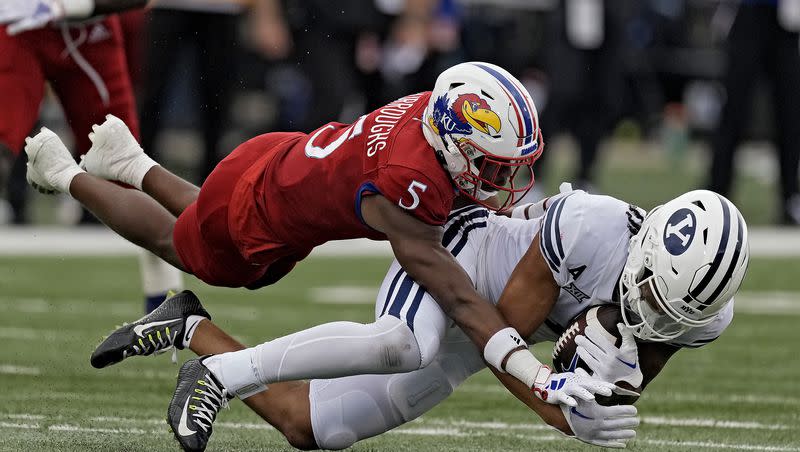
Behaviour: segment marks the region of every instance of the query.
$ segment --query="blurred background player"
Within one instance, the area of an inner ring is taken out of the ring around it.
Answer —
[[[795,0],[743,0],[719,7],[734,10],[725,45],[727,65],[724,83],[727,95],[721,114],[721,122],[711,142],[712,156],[709,189],[725,194],[730,193],[733,184],[734,158],[748,124],[752,121],[754,94],[763,76],[771,92],[775,133],[774,141],[778,158],[779,180],[779,208],[776,223],[788,225],[800,225],[800,191],[798,187],[798,172],[800,165],[800,92],[800,3]]]
[[[220,139],[225,129],[232,88],[237,76],[235,68],[237,61],[237,26],[245,6],[242,0],[159,0],[148,13],[143,32],[147,38],[144,42],[144,66],[140,99],[141,141],[143,148],[156,159],[160,161],[159,150],[156,140],[165,123],[164,119],[173,109],[172,98],[167,95],[170,82],[177,79],[176,75],[180,74],[180,80],[193,86],[192,97],[197,103],[197,127],[201,135],[202,150],[197,174],[193,180],[200,184],[221,159],[218,155]],[[274,0],[255,0],[255,3],[270,3]]]
[[[59,100],[66,119],[72,131],[77,155],[83,155],[91,146],[88,136],[92,125],[110,113],[119,116],[138,137],[139,127],[119,17],[115,15],[92,19],[87,17],[145,5],[145,1],[125,0],[64,0],[10,1],[0,5],[0,23],[9,23],[0,27],[0,91],[4,94],[0,109],[0,152],[6,160],[20,156],[24,139],[35,125],[48,83]],[[182,285],[180,272],[144,249],[140,255],[140,265],[145,297],[145,310],[149,312],[161,303],[169,290],[181,289]],[[0,174],[0,180],[5,186],[5,177]]]

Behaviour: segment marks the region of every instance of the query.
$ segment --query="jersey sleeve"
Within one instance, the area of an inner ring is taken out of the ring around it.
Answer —
[[[558,286],[566,286],[574,280],[575,269],[570,270],[570,262],[575,260],[572,255],[580,235],[583,224],[583,207],[582,196],[578,193],[567,193],[551,197],[542,220],[540,231],[540,250],[551,271]]]
[[[434,178],[429,177],[422,173],[402,166],[392,166],[383,172],[375,182],[375,186],[382,196],[405,210],[414,217],[428,224],[435,225],[441,225],[445,223],[452,206],[453,195],[449,186],[444,187]]]

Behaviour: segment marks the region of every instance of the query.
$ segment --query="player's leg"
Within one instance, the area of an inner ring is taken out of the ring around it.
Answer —
[[[88,209],[107,226],[129,241],[149,251],[179,269],[187,271],[178,255],[172,240],[176,218],[152,198],[138,191],[124,188],[116,184],[83,172],[72,179],[68,193]]]
[[[199,99],[202,103],[199,110],[204,149],[198,180],[204,180],[211,172],[219,161],[218,146],[225,129],[235,72],[230,69],[236,66],[237,54],[230,49],[230,42],[236,42],[239,22],[238,17],[223,13],[199,13],[193,19],[193,28],[203,30],[196,34],[199,44],[197,78]],[[214,30],[214,33],[209,33],[205,30]]]
[[[5,204],[5,193],[11,189],[8,185],[11,169],[22,149],[25,138],[34,126],[44,94],[45,80],[36,51],[37,38],[41,38],[45,31],[39,30],[12,37],[8,36],[4,26],[0,26],[0,91],[2,98],[0,105],[0,204]]]
[[[308,382],[300,381],[291,381],[272,384],[268,389],[243,399],[244,403],[263,419],[283,433],[289,443],[293,446],[300,449],[315,449],[314,438],[311,428]],[[243,345],[226,333],[210,320],[203,320],[198,323],[187,345],[193,352],[200,356],[230,352],[245,349]]]
[[[398,263],[394,262],[383,282],[376,301],[375,311],[377,320],[370,324],[347,322],[334,322],[307,329],[239,352],[216,355],[206,360],[205,364],[226,389],[233,393],[256,384],[268,384],[278,381],[319,378],[334,378],[360,374],[379,374],[409,372],[426,366],[436,354],[449,320],[434,299],[403,270]],[[476,275],[477,255],[486,232],[485,209],[472,207],[464,209],[453,216],[445,226],[444,243],[469,275]]]
[[[292,446],[301,449],[343,449],[360,440],[378,435],[419,417],[445,399],[468,377],[484,367],[479,351],[462,333],[455,331],[445,339],[440,351],[425,368],[409,373],[382,375],[361,375],[329,380],[313,380],[309,383],[293,381],[270,384],[268,389],[242,399],[248,406],[263,419],[281,432]],[[243,349],[243,345],[225,333],[209,320],[202,320],[197,325],[187,346],[198,355],[216,354]],[[189,413],[189,429],[194,430]],[[183,438],[178,441],[190,441],[197,438]],[[203,439],[207,442],[208,434]]]
[[[212,433],[212,424],[219,410],[235,395],[244,400],[265,389],[267,383],[322,377],[343,376],[362,374],[387,374],[412,371],[430,363],[437,350],[448,320],[433,299],[409,278],[397,288],[397,281],[402,279],[406,272],[398,271],[399,277],[390,272],[380,293],[388,295],[379,298],[379,305],[389,304],[399,306],[402,312],[413,312],[418,302],[416,321],[407,316],[402,318],[386,315],[367,325],[350,322],[335,322],[319,326],[244,350],[213,355],[185,363],[179,372],[177,386],[168,410],[168,421],[177,439],[185,449],[203,450]],[[426,350],[421,347],[429,347],[435,350]]]
[[[437,355],[427,367],[413,372],[391,375],[362,375],[330,380],[311,380],[309,390],[311,424],[314,442],[320,449],[343,449],[351,446],[358,441],[381,434],[415,419],[445,400],[461,383],[484,366],[480,353],[463,334],[458,334],[453,342],[445,341]],[[295,421],[302,426],[302,418]]]
[[[444,335],[448,319],[431,297],[402,270],[395,262],[382,284],[378,297],[378,317],[375,322],[367,324],[340,321],[323,324],[234,353],[216,355],[207,359],[204,363],[230,392],[238,393],[239,389],[282,381],[317,378],[333,378],[361,374],[389,374],[414,371],[427,365],[438,350],[439,342]],[[391,311],[382,307],[392,306]]]
[[[328,380],[314,380],[310,382],[282,382],[269,385],[267,390],[243,399],[251,409],[281,432],[292,446],[301,449],[344,449],[361,440],[381,434],[417,418],[447,398],[457,386],[484,366],[479,352],[463,334],[456,333],[446,338],[437,356],[423,369],[408,373],[384,375],[361,375]],[[226,334],[210,321],[202,321],[198,325],[190,344],[191,349],[199,355],[219,353],[226,350],[238,349],[243,346]]]

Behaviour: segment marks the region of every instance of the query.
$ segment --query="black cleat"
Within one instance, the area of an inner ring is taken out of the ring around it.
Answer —
[[[202,362],[206,357],[193,359],[186,362],[179,371],[176,388],[168,409],[167,420],[174,434],[184,451],[204,451],[212,433],[212,425],[219,411],[224,407],[228,407],[228,401],[232,398],[227,391]]]
[[[114,331],[97,346],[90,359],[92,367],[101,368],[120,362],[128,357],[140,355],[145,356],[166,351],[170,348],[182,349],[185,333],[191,335],[193,331],[185,332],[186,320],[190,315],[198,315],[211,319],[210,314],[204,309],[196,295],[189,290],[185,290],[167,299],[156,309],[135,322],[121,326]]]

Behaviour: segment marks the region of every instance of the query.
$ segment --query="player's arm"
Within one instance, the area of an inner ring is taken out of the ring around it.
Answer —
[[[494,334],[508,326],[494,306],[482,298],[474,288],[472,281],[448,250],[441,245],[442,235],[441,227],[427,224],[413,217],[380,194],[364,197],[361,204],[362,217],[369,226],[385,234],[390,242],[395,256],[406,271],[435,298],[445,313],[455,321],[475,344],[483,349]]]
[[[542,366],[530,352],[517,331],[508,325],[496,308],[478,294],[468,276],[448,250],[441,245],[441,228],[427,224],[411,216],[380,195],[372,195],[362,200],[361,209],[362,217],[367,224],[385,234],[389,240],[398,261],[408,273],[434,297],[447,315],[456,322],[473,342],[483,350],[484,357],[490,365],[517,378],[544,400],[554,404],[564,402],[572,405],[576,403],[572,396],[591,400],[594,393],[611,394],[612,385],[575,374],[553,374],[547,366]],[[554,378],[560,378],[556,383],[557,389],[548,389]]]
[[[569,407],[565,405],[551,405],[533,396],[532,392],[527,389],[524,384],[506,374],[493,370],[494,374],[508,390],[523,403],[535,412],[543,421],[563,434],[589,444],[603,447],[620,448],[626,447],[626,443],[636,436],[635,428],[639,425],[638,410],[632,405],[601,406],[595,401],[589,401],[579,400],[577,407]]]
[[[19,33],[44,27],[50,23],[66,19],[82,20],[93,16],[120,12],[145,6],[149,0],[3,0],[0,4],[0,24],[9,24],[7,31],[9,35],[14,35]]]
[[[634,429],[638,424],[635,407],[627,405],[612,407],[602,407],[593,400],[577,399],[576,406],[552,405],[544,402],[525,386],[508,375],[492,369],[496,376],[507,389],[524,404],[533,410],[547,423],[566,435],[573,436],[582,441],[592,444],[607,447],[625,447],[625,442],[636,436]],[[516,267],[506,285],[498,303],[498,307],[504,318],[525,337],[530,336],[542,325],[556,302],[560,289],[542,254],[540,246],[540,235],[538,234]],[[560,377],[550,377],[559,381]]]

